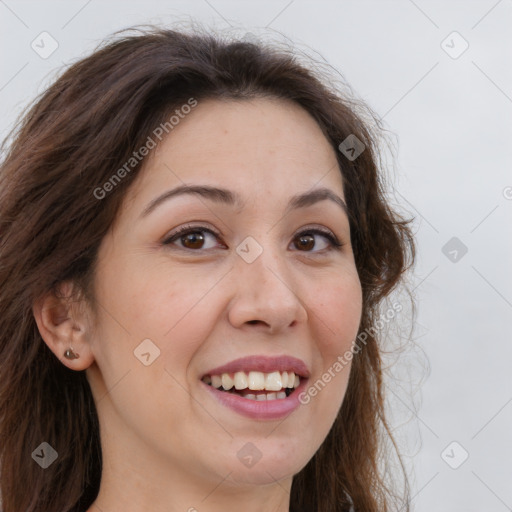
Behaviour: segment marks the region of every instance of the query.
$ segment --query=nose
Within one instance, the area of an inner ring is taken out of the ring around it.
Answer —
[[[307,318],[307,312],[300,296],[299,286],[283,256],[277,254],[265,248],[258,258],[251,263],[237,257],[232,273],[232,278],[235,285],[235,293],[230,303],[228,315],[230,323],[237,328],[241,328],[244,324],[255,325],[270,334],[276,333],[305,322]]]

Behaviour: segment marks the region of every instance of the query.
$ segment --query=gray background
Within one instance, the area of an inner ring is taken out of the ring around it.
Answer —
[[[418,245],[417,265],[409,283],[417,298],[418,310],[413,333],[414,343],[390,369],[389,393],[393,425],[412,481],[413,509],[419,512],[435,511],[498,512],[512,509],[512,387],[510,367],[512,348],[509,326],[512,310],[512,233],[510,228],[512,216],[512,0],[452,1],[246,1],[200,0],[184,2],[24,1],[0,0],[0,137],[4,138],[21,109],[55,77],[60,67],[88,54],[103,37],[127,26],[153,22],[164,24],[195,19],[218,30],[292,40],[296,47],[335,67],[381,118],[395,140],[394,199],[405,213],[413,216]],[[40,33],[46,30],[60,45],[49,58],[41,58],[31,47],[32,40],[42,46]],[[455,245],[442,249],[453,236]],[[399,320],[407,327],[407,313]]]

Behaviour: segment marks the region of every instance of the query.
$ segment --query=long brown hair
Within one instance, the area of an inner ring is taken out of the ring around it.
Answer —
[[[293,52],[267,44],[229,40],[198,29],[191,32],[153,28],[130,34],[122,34],[98,47],[91,55],[73,64],[40,96],[21,118],[5,144],[5,156],[0,168],[0,478],[3,512],[82,512],[92,504],[99,490],[102,464],[98,417],[85,372],[74,372],[61,363],[43,341],[31,311],[34,302],[66,280],[73,280],[92,307],[95,299],[91,292],[98,247],[115,219],[126,192],[145,162],[136,163],[99,201],[96,191],[104,186],[169,115],[192,98],[198,101],[206,99],[240,100],[264,96],[293,100],[312,115],[337,153],[349,212],[353,251],[363,291],[363,314],[359,332],[369,333],[360,352],[354,356],[347,391],[336,421],[320,449],[293,479],[290,510],[313,512],[348,511],[352,505],[357,512],[387,512],[398,502],[402,511],[409,510],[407,477],[404,470],[405,502],[381,472],[384,438],[394,441],[384,413],[383,368],[376,330],[371,330],[381,303],[401,280],[404,272],[414,260],[414,243],[407,223],[387,204],[379,160],[378,120],[363,103],[335,90],[328,78],[299,62]],[[58,460],[44,470],[33,461],[32,452],[45,441],[58,453]],[[351,134],[364,144],[364,151],[355,159],[339,150],[339,145]]]

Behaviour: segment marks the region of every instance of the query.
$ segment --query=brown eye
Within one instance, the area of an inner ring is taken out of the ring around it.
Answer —
[[[295,238],[296,242],[294,242],[295,247],[299,249],[299,251],[304,252],[322,253],[326,249],[340,249],[343,245],[332,232],[319,229],[310,229],[302,232]],[[327,242],[325,246],[317,247],[318,236],[326,242]],[[314,251],[311,249],[318,249]]]
[[[215,239],[217,242],[220,241],[220,235],[208,228],[203,226],[184,226],[171,235],[161,244],[169,246],[174,246],[179,249],[201,252],[216,248],[215,244],[209,247],[205,247],[208,237]],[[314,254],[318,253],[323,254],[327,250],[335,249],[339,250],[343,245],[332,232],[319,229],[310,229],[300,233],[294,238],[293,245],[301,252],[310,252]],[[322,243],[318,244],[318,238],[323,239],[324,245],[322,248]],[[225,245],[221,244],[222,248],[227,248]]]
[[[315,244],[315,240],[313,236],[309,234],[304,234],[306,235],[301,235],[298,239],[299,243],[295,246],[297,247],[308,251],[314,248]]]
[[[208,249],[215,248],[215,244],[206,247],[208,238],[216,240],[219,240],[219,235],[208,228],[200,226],[196,227],[185,226],[181,228],[162,243],[169,246],[176,245],[180,249],[186,249],[198,251],[202,249]],[[180,243],[177,245],[178,239]]]
[[[204,237],[201,232],[197,231],[198,232],[191,232],[187,234],[181,236],[180,238],[184,247],[192,249],[197,249],[201,248],[204,243]]]

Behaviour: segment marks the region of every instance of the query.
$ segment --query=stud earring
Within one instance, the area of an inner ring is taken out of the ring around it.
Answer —
[[[75,359],[79,358],[79,354],[76,354],[71,347],[64,352],[64,357],[66,357],[68,359]]]

